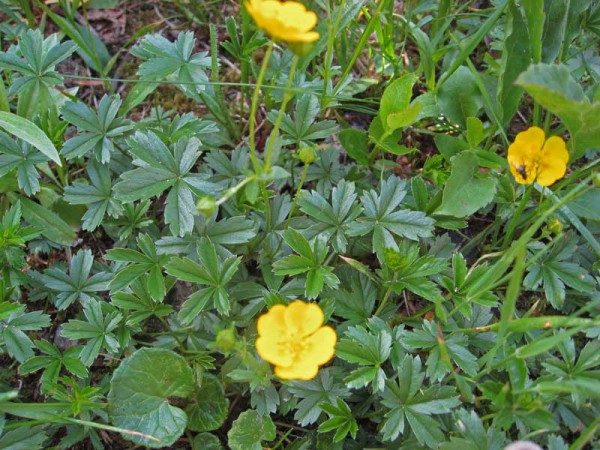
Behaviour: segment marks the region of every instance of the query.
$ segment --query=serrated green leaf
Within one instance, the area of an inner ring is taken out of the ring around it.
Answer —
[[[194,380],[192,371],[184,358],[169,350],[154,348],[142,348],[123,360],[112,376],[108,396],[110,417],[115,426],[135,431],[141,435],[123,434],[123,437],[138,444],[153,448],[170,447],[185,430],[188,418],[184,411],[168,402],[171,397],[187,397],[193,393]]]
[[[214,375],[204,374],[202,378],[202,385],[196,391],[193,398],[194,402],[186,407],[186,412],[189,418],[187,427],[196,432],[216,430],[221,426],[228,416],[229,401],[225,396],[223,385]]]
[[[227,434],[229,447],[233,450],[262,450],[264,446],[260,445],[262,441],[270,441],[275,439],[275,426],[269,416],[263,416],[253,410],[249,410],[241,413],[233,423],[231,428]]]
[[[9,112],[0,111],[0,127],[21,139],[29,143],[36,148],[59,166],[63,166],[55,146],[45,133],[36,125],[32,122],[24,118]]]

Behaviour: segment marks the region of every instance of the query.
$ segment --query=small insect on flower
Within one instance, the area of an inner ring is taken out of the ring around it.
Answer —
[[[283,2],[276,0],[246,0],[245,5],[247,10],[254,20],[257,26],[266,32],[274,41],[282,41],[290,43],[310,43],[316,41],[319,37],[319,33],[311,30],[317,25],[317,16],[313,11],[308,11],[303,4],[295,1],[287,1]]]
[[[262,358],[275,366],[275,374],[282,379],[289,379],[310,380],[316,376],[320,365],[327,363],[334,355],[337,336],[333,328],[323,325],[324,313],[318,305],[298,300],[287,306],[281,305],[276,305],[260,317],[257,325],[258,337],[256,341],[256,349]]]
[[[546,140],[544,131],[538,127],[532,127],[527,130],[518,134],[514,142],[509,146],[507,157],[511,171],[518,184],[530,184],[535,181],[542,186],[549,186],[564,176],[569,157],[565,142],[561,137],[553,136]]]

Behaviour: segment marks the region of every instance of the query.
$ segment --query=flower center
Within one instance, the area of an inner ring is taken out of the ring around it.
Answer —
[[[310,344],[307,340],[302,337],[300,337],[295,333],[289,332],[288,335],[277,343],[281,350],[291,355],[295,361],[302,358],[303,354],[310,348]]]

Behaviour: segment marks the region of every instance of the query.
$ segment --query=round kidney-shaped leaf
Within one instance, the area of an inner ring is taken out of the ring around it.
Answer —
[[[195,397],[195,402],[189,405],[186,410],[189,417],[188,428],[194,431],[210,431],[218,429],[228,417],[229,400],[225,397],[225,393],[222,385],[218,378],[212,375],[204,374],[203,377],[202,386],[197,391]]]
[[[171,397],[187,397],[192,394],[194,383],[193,372],[183,357],[169,350],[153,348],[143,348],[135,352],[123,361],[114,373],[110,383],[110,391],[108,395],[110,415],[114,426],[135,432],[124,434],[124,437],[138,444],[153,448],[159,448],[172,445],[184,432],[187,422],[187,414],[181,409],[168,403]]]

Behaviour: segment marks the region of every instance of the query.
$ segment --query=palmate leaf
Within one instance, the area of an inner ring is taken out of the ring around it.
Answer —
[[[71,159],[83,156],[93,150],[96,160],[104,164],[109,162],[115,147],[114,143],[117,139],[122,138],[134,127],[130,121],[117,116],[122,102],[120,96],[105,96],[101,99],[96,112],[82,102],[66,102],[61,111],[64,119],[77,127],[78,135],[66,141],[61,152],[67,159]]]
[[[118,271],[109,286],[111,293],[118,292],[126,288],[132,283],[143,275],[147,273],[151,275],[146,279],[146,285],[149,293],[155,301],[162,301],[166,293],[166,289],[162,272],[162,268],[169,261],[169,256],[158,254],[153,240],[148,234],[142,234],[138,236],[137,243],[141,252],[136,250],[121,248],[112,249],[107,252],[105,258],[112,261],[132,264]]]
[[[596,285],[594,278],[582,267],[571,259],[577,250],[577,239],[570,233],[562,236],[559,241],[550,251],[546,253],[529,268],[528,273],[523,282],[524,288],[533,289],[542,285],[547,299],[553,307],[559,309],[563,306],[566,296],[566,285],[580,292],[589,293],[593,292]]]
[[[308,425],[316,422],[322,414],[321,404],[326,403],[334,403],[337,398],[346,399],[351,393],[341,385],[337,383],[330,369],[321,369],[318,375],[314,380],[301,382],[295,381],[291,382],[288,391],[300,400],[296,406],[296,411],[294,418],[302,426]]]
[[[210,60],[207,56],[207,52],[193,53],[196,41],[192,32],[183,32],[178,35],[176,42],[171,42],[159,34],[146,35],[138,45],[131,50],[131,54],[145,61],[140,65],[138,73],[142,80],[163,80],[183,82],[177,86],[189,97],[199,99],[198,93],[204,91],[209,80],[206,71],[210,66]]]
[[[57,267],[51,267],[43,274],[42,279],[48,289],[57,292],[56,306],[61,310],[65,309],[77,301],[84,304],[95,297],[97,292],[108,290],[108,283],[112,278],[112,274],[101,272],[89,277],[94,259],[90,250],[81,250],[71,259],[69,275]]]
[[[26,195],[30,196],[40,191],[39,179],[40,177],[35,165],[47,162],[49,158],[27,142],[23,141],[15,141],[6,134],[0,131],[0,177],[16,169],[19,188],[23,190]]]
[[[68,347],[63,354],[56,346],[44,340],[34,342],[36,346],[45,356],[34,356],[23,363],[19,368],[19,374],[26,375],[43,369],[44,371],[41,377],[42,386],[51,386],[52,383],[56,383],[63,367],[72,374],[80,378],[85,377],[88,373],[87,369],[83,363],[79,360],[79,355],[81,350],[80,346]],[[49,389],[43,388],[44,392]]]
[[[122,180],[115,185],[114,189],[119,199],[128,202],[147,199],[159,195],[168,189],[165,212],[165,221],[170,227],[171,232],[176,235],[182,236],[192,231],[194,222],[193,217],[198,214],[195,204],[195,196],[200,195],[208,195],[215,196],[220,189],[219,186],[207,180],[208,174],[190,173],[199,156],[200,141],[195,138],[190,139],[182,138],[176,142],[172,152],[158,136],[150,130],[144,133],[138,132],[128,140],[131,153],[137,158],[133,161],[139,168],[128,171],[121,175]]]
[[[424,212],[397,209],[406,195],[406,183],[393,175],[382,183],[380,194],[373,190],[367,192],[360,198],[364,209],[364,217],[360,217],[354,222],[349,225],[349,236],[362,236],[373,232],[373,248],[378,254],[382,254],[384,248],[392,248],[397,250],[398,246],[395,240],[394,235],[418,241],[418,238],[431,236],[434,220],[426,216]]]
[[[215,247],[209,239],[203,237],[198,244],[197,251],[199,263],[187,258],[173,257],[165,267],[169,274],[181,280],[196,283],[207,287],[200,290],[191,295],[184,303],[179,313],[179,319],[185,324],[191,322],[206,306],[211,299],[216,309],[222,314],[229,315],[230,308],[229,295],[225,287],[233,277],[237,271],[241,258],[233,256],[223,259],[217,255]]]
[[[98,227],[106,214],[115,217],[119,216],[123,210],[122,206],[114,197],[112,193],[112,182],[108,165],[102,165],[93,160],[89,160],[87,170],[90,184],[86,184],[79,182],[74,182],[72,185],[65,188],[65,194],[63,198],[70,204],[83,205],[88,205],[88,209],[82,218],[83,220],[82,229],[92,231]]]
[[[70,320],[63,325],[62,336],[72,340],[76,340],[83,339],[87,341],[80,354],[81,362],[87,366],[91,366],[94,361],[103,349],[110,353],[114,354],[119,351],[120,345],[118,339],[114,333],[122,319],[122,315],[105,302],[91,299],[84,305],[84,315],[86,320]],[[102,307],[104,305],[113,310],[105,314]]]
[[[290,228],[282,234],[286,242],[298,255],[290,255],[274,263],[273,267],[275,275],[295,275],[306,273],[306,277],[305,294],[307,298],[312,299],[317,297],[325,285],[331,288],[336,288],[339,284],[339,280],[333,272],[333,267],[323,265],[328,253],[327,239],[329,238],[325,235],[319,235],[311,243],[300,233]]]
[[[357,196],[355,192],[355,185],[342,180],[332,191],[330,203],[316,191],[303,191],[301,196],[298,201],[298,205],[302,211],[318,222],[310,228],[315,234],[326,233],[331,236],[333,248],[339,253],[345,253],[347,245],[347,240],[345,236],[349,224],[353,221],[361,214],[362,210],[361,206],[356,203]]]
[[[17,115],[26,118],[32,118],[38,113],[51,109],[55,109],[55,103],[53,99],[54,85],[62,84],[63,78],[55,69],[56,65],[71,55],[76,49],[76,45],[72,42],[59,43],[58,35],[54,34],[45,39],[40,30],[26,30],[22,35],[17,48],[13,47],[7,52],[0,53],[0,68],[12,70],[22,76],[18,77],[14,76],[8,95],[18,95]]]
[[[284,114],[281,124],[282,136],[281,145],[287,145],[293,143],[300,143],[304,145],[310,145],[312,141],[326,138],[334,134],[339,128],[336,122],[332,120],[327,120],[315,122],[320,109],[319,99],[314,95],[310,94],[304,94],[297,99],[294,120],[288,114]],[[271,123],[275,123],[278,113],[277,111],[270,111],[266,117]]]
[[[111,297],[111,304],[126,312],[126,325],[133,326],[145,320],[153,315],[160,318],[167,316],[173,311],[172,306],[162,303],[163,298],[154,299],[150,293],[149,285],[154,289],[161,289],[155,287],[156,282],[151,282],[146,274],[138,278],[130,284],[131,293],[122,291],[114,293]]]
[[[362,326],[349,327],[336,347],[337,356],[349,362],[358,364],[362,367],[351,372],[344,380],[348,387],[356,389],[371,384],[373,392],[383,391],[387,377],[381,366],[390,356],[392,345],[392,333],[385,327],[379,328],[371,325],[379,319],[374,318],[368,323],[369,330]]]
[[[257,228],[256,223],[242,216],[237,216],[216,220],[216,214],[209,218],[203,215],[194,216],[194,228],[193,233],[188,234],[183,237],[173,236],[166,236],[160,239],[156,242],[158,254],[186,254],[192,257],[197,256],[196,252],[197,244],[202,237],[206,237],[214,244],[219,254],[224,254],[231,255],[231,253],[226,247],[228,246],[246,244],[257,235]]]
[[[50,325],[50,316],[44,314],[40,311],[25,313],[25,306],[21,305],[19,309],[11,313],[7,318],[0,320],[0,345],[6,348],[7,354],[22,363],[29,358],[34,356],[32,349],[35,345],[26,332],[40,330]]]
[[[448,361],[455,363],[462,371],[471,376],[476,376],[478,369],[478,358],[468,350],[468,340],[465,335],[456,332],[448,335],[442,333],[441,337],[434,323],[427,320],[423,322],[422,329],[416,329],[411,332],[406,332],[402,333],[402,344],[409,348],[426,349],[430,350],[426,365],[427,365],[427,375],[430,379],[440,381],[454,368]]]
[[[330,419],[322,423],[319,427],[318,432],[323,433],[335,430],[336,432],[333,441],[338,442],[345,438],[349,433],[354,440],[358,431],[358,425],[349,406],[343,400],[338,398],[336,401],[336,405],[330,404],[323,404],[321,407],[326,413],[330,415]]]
[[[447,413],[460,404],[460,400],[453,387],[436,385],[424,390],[422,388],[424,377],[420,358],[406,355],[399,366],[397,382],[388,381],[381,402],[388,410],[385,414],[385,419],[382,429],[384,440],[392,441],[405,432],[406,421],[420,445],[425,445],[430,448],[436,448],[444,439],[444,435],[440,429],[440,425],[431,415]]]

